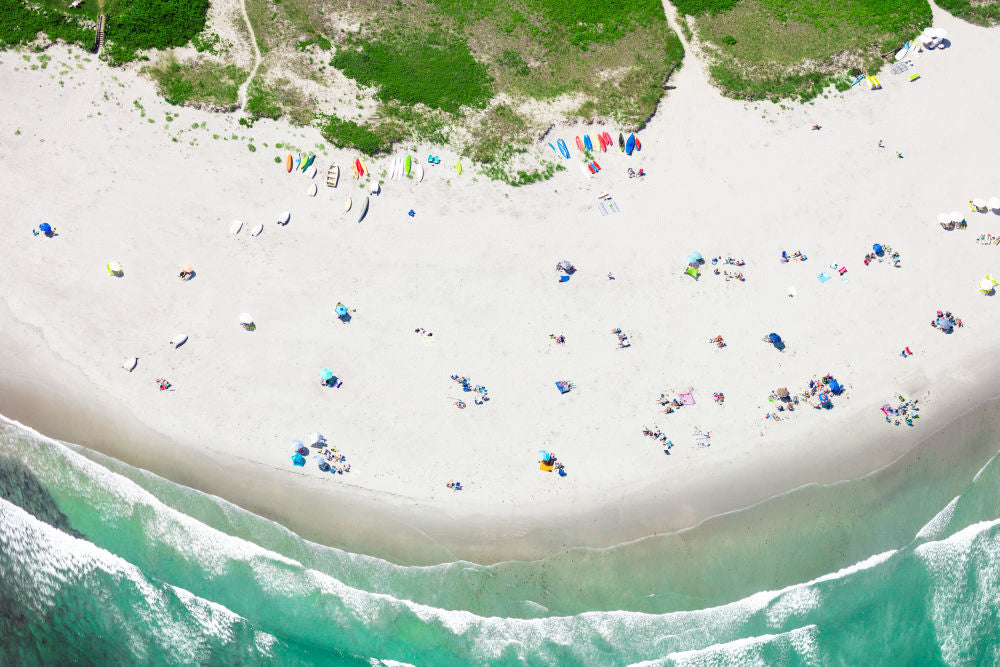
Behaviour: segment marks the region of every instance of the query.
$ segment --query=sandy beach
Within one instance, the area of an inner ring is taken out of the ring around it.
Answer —
[[[992,81],[1000,31],[967,25],[935,10],[935,24],[948,29],[951,46],[916,56],[917,81],[883,71],[881,91],[859,86],[803,106],[734,102],[712,90],[691,52],[641,139],[642,152],[599,154],[600,175],[584,178],[575,157],[552,180],[516,189],[487,180],[470,164],[457,176],[454,154],[431,146],[403,146],[392,156],[365,160],[378,177],[401,155],[442,155],[422,181],[386,179],[362,223],[343,201],[362,202],[370,183],[351,180],[349,151],[318,150],[316,179],[285,173],[279,142],[308,153],[324,142],[316,131],[259,120],[251,150],[236,117],[168,106],[134,70],[114,71],[57,46],[46,69],[31,70],[18,52],[0,54],[0,198],[5,201],[0,356],[0,413],[224,498],[326,543],[357,546],[405,560],[530,558],[565,546],[604,546],[683,527],[809,483],[855,478],[886,465],[995,392],[991,334],[1000,324],[997,299],[976,288],[986,274],[1000,275],[1000,247],[977,244],[979,235],[1000,233],[1000,214],[971,212],[967,200],[1000,196],[999,137],[989,130],[1000,96]],[[847,388],[830,410],[799,409],[775,422],[770,392],[785,386],[794,394],[829,372]],[[291,465],[292,441],[320,431],[352,464],[343,476]],[[683,273],[689,253],[742,260],[743,281],[714,274],[708,261],[697,281]],[[901,396],[922,401],[914,427],[888,425],[879,407]],[[951,311],[965,323],[949,336],[928,325],[938,310]],[[451,377],[456,374],[488,388],[489,401],[477,406]],[[566,477],[539,471],[537,450],[551,450],[566,467]],[[902,265],[862,261],[876,243],[892,246]],[[605,130],[617,136],[619,127],[556,127],[545,141]],[[937,224],[939,212],[965,212],[969,228],[948,232]],[[690,392],[697,402],[668,415],[656,399]],[[334,160],[343,168],[339,188],[325,188],[324,173]],[[621,212],[601,216],[597,197],[611,193]],[[662,431],[674,444],[669,456],[642,428]],[[564,259],[577,268],[566,283],[553,268]],[[337,388],[320,386],[322,367],[344,382]],[[761,339],[778,332],[788,346],[780,353]],[[31,234],[44,221],[57,229],[53,239]],[[781,263],[781,251],[805,253],[807,261]],[[338,301],[352,309],[349,324],[333,314]],[[256,331],[240,328],[239,313],[252,313]],[[197,276],[181,282],[176,273],[190,262]],[[124,277],[109,277],[106,264],[122,262]],[[696,430],[711,433],[710,447],[697,447]],[[619,349],[613,329],[627,333],[631,346]],[[125,357],[139,357],[134,372],[120,368]],[[177,350],[167,343],[179,333],[189,337]],[[560,395],[559,380],[572,381],[574,390]],[[537,155],[552,158],[544,140]],[[630,180],[628,167],[648,175]],[[158,391],[161,376],[174,390]]]

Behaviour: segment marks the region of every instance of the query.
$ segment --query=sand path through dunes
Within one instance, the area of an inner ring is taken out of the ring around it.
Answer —
[[[247,90],[255,75],[261,62],[262,56],[258,46],[255,32],[246,9],[246,0],[241,0],[240,4],[243,17],[247,25],[250,36],[250,40],[254,53],[254,64],[247,78],[240,87],[238,93],[238,102],[241,109],[245,109],[247,98]]]

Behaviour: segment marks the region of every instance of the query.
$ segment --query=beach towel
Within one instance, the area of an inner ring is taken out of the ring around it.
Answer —
[[[544,463],[546,462],[540,462],[540,470],[543,471],[548,472],[552,472],[554,468],[554,464]]]
[[[305,462],[305,458],[301,454],[297,453],[292,456],[292,461],[295,466],[304,466]]]
[[[831,276],[825,272],[821,272],[817,277],[818,280],[822,283],[824,283],[830,280]]]
[[[570,391],[570,383],[567,381],[557,381],[555,384],[559,390],[562,395]]]
[[[684,405],[693,405],[696,403],[692,393],[684,393],[679,395],[680,402]]]

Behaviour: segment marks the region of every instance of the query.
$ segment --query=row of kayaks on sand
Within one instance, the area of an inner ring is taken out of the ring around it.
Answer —
[[[424,168],[420,163],[419,159],[414,159],[409,154],[394,159],[390,166],[389,180],[398,180],[404,177],[412,177],[418,182],[422,182],[424,175]],[[311,178],[315,175],[317,169],[313,165],[316,158],[315,154],[303,159],[301,153],[294,157],[288,153],[285,162],[285,166],[288,173],[299,169]],[[359,158],[355,158],[351,166],[353,178],[358,179],[364,176],[369,170],[368,166]],[[329,168],[327,174],[327,186],[336,188],[338,183],[340,174],[340,167],[334,162]],[[430,155],[427,160],[431,165],[440,163],[440,159]],[[462,164],[460,160],[455,164],[457,174],[462,175]]]
[[[641,142],[633,132],[627,138],[619,132],[618,141],[619,149],[630,156],[635,151],[641,151]],[[582,136],[576,136],[576,145],[579,151],[594,151],[594,144],[589,133]],[[612,137],[607,131],[597,134],[599,150],[605,152],[615,144]],[[566,159],[570,159],[570,152],[564,140],[560,138],[555,145],[549,142],[550,148],[557,154]]]

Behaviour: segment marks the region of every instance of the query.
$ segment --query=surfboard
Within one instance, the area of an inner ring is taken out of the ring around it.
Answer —
[[[310,166],[305,172],[305,176],[310,179],[314,178],[317,174],[317,170],[316,166]]]
[[[418,161],[415,168],[415,178],[418,183],[422,182],[424,175],[424,170],[421,164],[420,165]]]
[[[305,171],[310,167],[311,167],[316,158],[316,157],[315,153],[308,158],[303,168],[303,171]]]
[[[260,235],[263,231],[264,227],[263,223],[260,223],[251,233],[251,237],[256,237]]]
[[[630,134],[625,144],[625,151],[626,155],[631,155],[635,147],[635,138],[634,134]]]
[[[456,170],[458,175],[462,175],[462,165],[460,161],[456,161]]]
[[[624,137],[622,133],[619,133],[618,144],[621,151],[625,151],[625,141]]]
[[[327,183],[328,187],[336,188],[339,182],[340,170],[339,166],[335,163],[329,167],[327,175]]]
[[[575,138],[577,147],[580,151],[584,150],[584,143],[580,136],[578,134]]]
[[[570,158],[570,154],[564,140],[560,138],[557,142],[558,147],[560,152],[566,160]]]
[[[286,170],[289,174],[291,172],[293,167],[292,166],[293,160],[291,154],[288,154],[285,162]]]
[[[584,146],[587,150],[591,151],[593,150],[593,146],[592,141],[589,135],[589,134],[585,135],[584,136]]]
[[[298,168],[300,164],[301,160],[301,153],[298,153],[295,158],[294,161],[294,168]]]
[[[360,208],[360,212],[358,218],[358,223],[362,222],[362,221],[366,216],[369,209],[370,201],[370,197],[366,196],[364,201]]]
[[[352,205],[352,201],[351,197],[348,197],[344,205],[344,211],[347,212],[351,209]]]
[[[237,220],[233,222],[230,230],[232,235],[238,235],[241,230],[243,225],[242,221]]]
[[[411,170],[411,156],[407,155],[406,154],[405,163],[405,175],[409,177]]]
[[[315,183],[311,183],[308,190],[308,195],[313,197],[316,196],[316,195],[318,191],[318,187]]]

